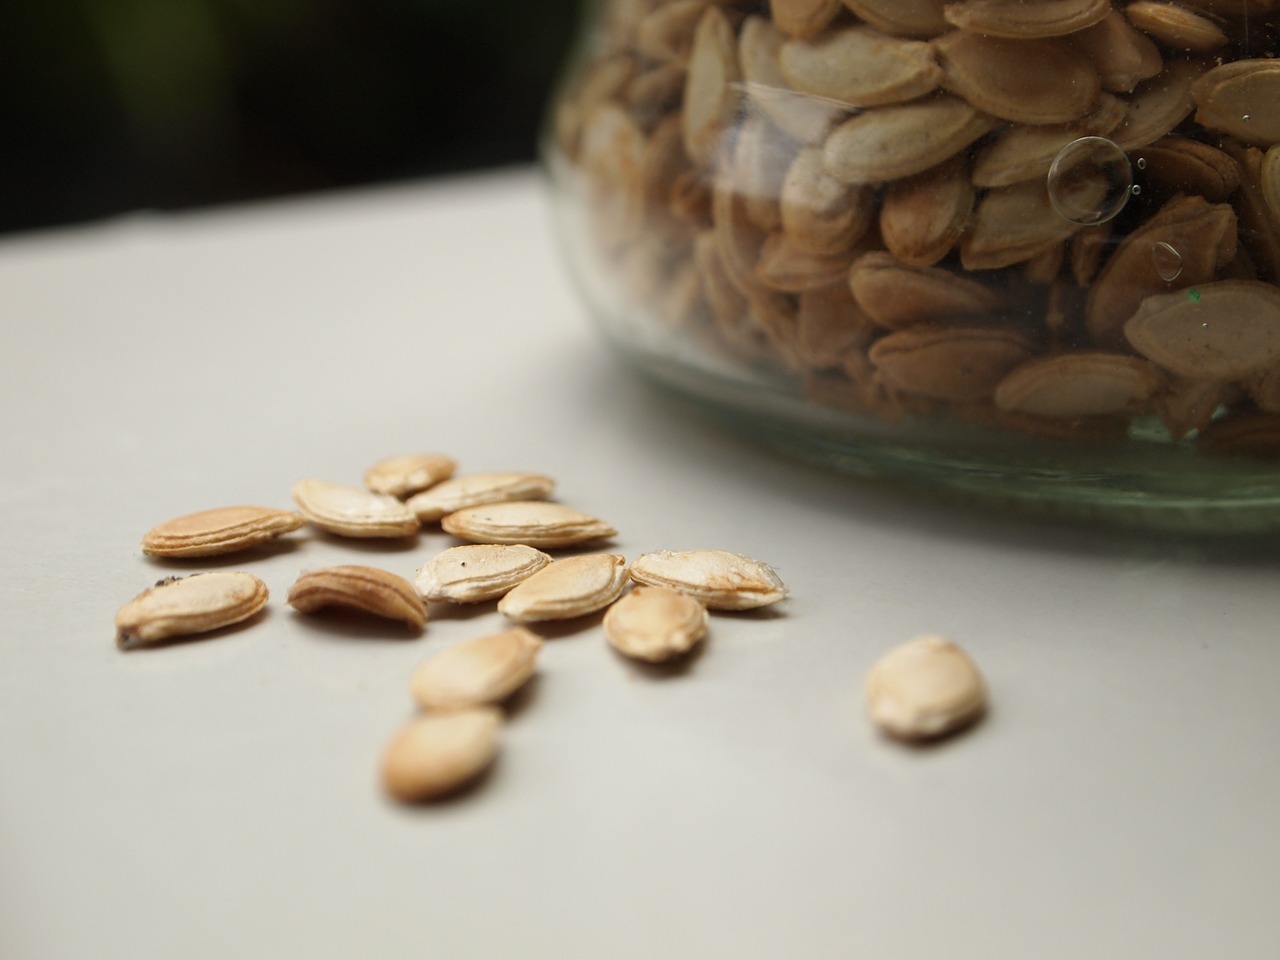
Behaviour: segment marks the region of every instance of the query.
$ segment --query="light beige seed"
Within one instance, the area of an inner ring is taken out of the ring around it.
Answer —
[[[724,610],[745,610],[776,603],[788,595],[788,588],[768,564],[740,555],[721,550],[693,550],[689,551],[658,551],[642,555],[631,566],[631,578],[638,583],[651,586],[665,586],[689,595],[711,609]]]
[[[917,326],[890,333],[874,343],[868,354],[876,369],[877,379],[888,388],[914,395],[953,402],[975,402],[989,399],[1000,381],[1014,367],[1030,358],[1035,349],[1034,342],[1020,331],[984,325],[957,324],[943,327]]]
[[[780,67],[790,87],[799,91],[861,107],[900,103],[925,95],[937,87],[943,75],[929,44],[892,37],[868,27],[849,27],[829,32],[814,40],[792,40],[785,43],[780,52]]]
[[[252,548],[302,526],[305,521],[296,513],[269,507],[251,506],[232,506],[203,511],[174,518],[157,525],[142,538],[142,551],[149,556],[168,557],[201,557],[219,555]]]
[[[627,583],[627,563],[624,556],[612,554],[587,554],[557,560],[539,570],[512,589],[499,601],[498,611],[518,622],[571,619],[600,610],[618,598]]]
[[[1202,126],[1235,137],[1244,142],[1266,148],[1280,141],[1280,62],[1268,59],[1248,59],[1225,63],[1207,72],[1194,83],[1189,92],[1197,107],[1195,119]]]
[[[716,152],[722,135],[731,128],[738,103],[737,83],[741,79],[738,64],[734,31],[723,11],[718,6],[708,6],[696,26],[690,58],[682,112],[685,144],[690,157],[702,164],[709,162]]]
[[[879,228],[885,246],[898,260],[910,265],[925,266],[934,264],[945,257],[961,238],[973,209],[975,196],[966,165],[958,160],[952,160],[922,174],[893,183],[884,194],[879,216]]]
[[[447,600],[458,603],[475,603],[499,597],[552,561],[550,556],[528,545],[484,544],[470,544],[448,548],[435,556],[418,570],[414,582],[419,594],[428,600]]]
[[[844,4],[854,12],[859,18],[888,33],[899,36],[924,38],[936,36],[951,28],[943,16],[944,7],[948,0],[844,0]]]
[[[693,597],[670,588],[658,586],[639,586],[609,607],[603,620],[603,629],[606,639],[615,650],[631,658],[654,663],[663,662],[687,653],[705,636],[708,628],[708,610]]]
[[[994,396],[995,404],[1003,410],[1022,412],[1048,418],[1071,419],[1082,417],[1129,414],[1142,407],[1161,386],[1161,376],[1151,363],[1129,355],[1096,351],[1074,351],[1064,354],[1030,360],[1011,371],[997,386]]]
[[[448,711],[499,704],[526,683],[535,671],[537,656],[543,642],[525,627],[515,627],[504,631],[464,641],[429,658],[413,672],[410,683],[410,694],[423,710]]]
[[[971,181],[978,187],[1002,187],[1046,177],[1054,161],[1065,147],[1082,137],[1107,135],[1126,119],[1127,109],[1122,100],[1104,93],[1094,110],[1078,121],[1069,124],[1017,125],[1008,127],[994,135],[976,154]]]
[[[1139,29],[1160,41],[1172,49],[1203,53],[1208,53],[1218,49],[1228,43],[1228,38],[1214,22],[1174,3],[1137,0],[1124,7],[1124,16]]]
[[[1162,367],[1182,376],[1202,380],[1240,380],[1280,359],[1280,290],[1269,284],[1256,281],[1224,280],[1147,298],[1124,326],[1125,337],[1135,350]]]
[[[909,741],[934,739],[956,731],[976,720],[985,709],[987,700],[985,683],[975,664],[960,647],[940,636],[924,635],[890,650],[873,665],[866,678],[865,689],[870,716],[877,726],[892,737]]]
[[[1109,136],[1123,150],[1128,151],[1154,142],[1169,133],[1191,113],[1195,106],[1191,93],[1192,85],[1206,70],[1205,65],[1195,60],[1170,60],[1160,74],[1139,84],[1129,99],[1128,117]]]
[[[842,8],[842,0],[770,0],[770,11],[773,21],[781,30],[795,37],[808,38],[820,34],[831,22]]]
[[[1043,0],[1037,3],[1027,3],[1023,0],[963,0],[947,4],[943,14],[949,23],[967,31],[998,37],[1016,39],[1054,37],[1075,33],[1101,20],[1111,9],[1110,0]]]
[[[454,477],[410,498],[405,504],[421,521],[430,522],[464,508],[514,500],[535,501],[550,497],[554,491],[555,479],[539,473],[509,471],[505,472],[487,472]]]
[[[1034,180],[989,190],[978,203],[961,244],[961,262],[967,270],[996,269],[1027,261],[1060,244],[1081,228],[1082,224],[1062,215],[1056,206],[1068,205],[1078,212],[1081,220],[1087,220],[1101,208],[1109,186],[1105,177],[1086,174],[1061,179],[1051,200],[1045,180]]]
[[[115,618],[118,646],[125,649],[172,638],[203,633],[244,621],[261,610],[268,601],[268,589],[256,576],[243,572],[216,571],[163,579],[121,607]]]
[[[1113,10],[1096,24],[1073,35],[1071,40],[1099,72],[1104,90],[1128,94],[1142,81],[1155,77],[1162,71],[1163,63],[1159,50],[1152,40],[1134,28],[1119,11]]]
[[[945,75],[944,86],[987,114],[1018,122],[1034,124],[1065,123],[1082,118],[1093,108],[1101,91],[1101,77],[1066,39],[1010,40],[957,30],[936,39],[933,46]]]
[[[341,565],[302,572],[288,591],[288,603],[302,613],[311,613],[335,606],[359,610],[381,618],[404,622],[414,630],[421,630],[427,619],[427,607],[406,579],[388,571],[365,565]]]
[[[762,285],[772,290],[796,293],[826,287],[839,280],[847,271],[852,260],[852,251],[829,254],[819,254],[797,246],[782,230],[769,235],[762,247],[753,277]]]
[[[849,272],[849,283],[854,299],[865,314],[882,327],[897,329],[928,321],[953,321],[997,311],[1007,305],[1004,298],[978,281],[938,267],[904,265],[888,253],[871,252],[858,259]]]
[[[490,706],[468,710],[421,716],[409,722],[390,742],[383,755],[381,769],[383,783],[390,796],[405,802],[426,801],[449,794],[473,781],[490,766],[497,754],[502,720],[500,712]]]
[[[779,205],[782,230],[795,247],[817,254],[834,254],[849,250],[868,231],[875,209],[875,195],[871,188],[846,183],[830,175],[823,166],[822,151],[819,147],[809,147],[800,151],[787,171],[780,188]]]
[[[365,485],[371,492],[402,498],[426,489],[452,476],[457,468],[457,461],[443,454],[427,453],[396,456],[379,461],[369,468],[362,477]]]
[[[615,536],[616,529],[604,521],[562,504],[537,501],[512,501],[465,508],[442,518],[441,525],[446,532],[475,543],[524,544],[536,547],[563,547]]]
[[[959,98],[939,96],[909,104],[870,109],[844,122],[829,135],[823,147],[823,163],[828,172],[847,183],[872,184],[895,180],[922,172],[952,157],[996,126],[998,122]]]
[[[328,532],[342,536],[362,538],[400,537],[414,534],[419,528],[419,520],[402,502],[394,497],[370,492],[359,488],[308,478],[298,482],[292,489],[292,496],[299,510],[308,522]]]

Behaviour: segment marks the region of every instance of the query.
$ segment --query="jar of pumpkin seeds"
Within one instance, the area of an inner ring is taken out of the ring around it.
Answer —
[[[1182,529],[1255,530],[1280,528],[1280,123],[1279,0],[607,0],[594,3],[547,125],[544,149],[561,235],[572,271],[604,333],[635,366],[764,441],[841,468],[1037,506]]]

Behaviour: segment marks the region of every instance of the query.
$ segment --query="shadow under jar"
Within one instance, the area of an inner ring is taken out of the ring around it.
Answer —
[[[610,0],[593,4],[547,125],[543,146],[561,237],[573,273],[605,335],[632,364],[760,440],[835,467],[1039,508],[1175,529],[1227,532],[1280,529],[1280,63],[1280,0],[957,0]]]

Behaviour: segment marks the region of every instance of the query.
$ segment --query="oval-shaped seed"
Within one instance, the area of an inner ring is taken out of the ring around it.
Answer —
[[[973,209],[975,194],[964,163],[953,160],[916,176],[893,183],[884,194],[879,216],[879,228],[885,246],[899,260],[906,264],[924,266],[934,264],[948,254],[960,239]]]
[[[1269,149],[1263,157],[1259,166],[1259,172],[1258,183],[1262,197],[1275,222],[1280,225],[1280,144]]]
[[[615,536],[616,529],[604,521],[562,504],[539,501],[512,501],[465,508],[442,518],[441,525],[445,531],[462,539],[477,543],[525,544],[536,547],[563,547]]]
[[[511,619],[520,622],[569,619],[595,612],[613,602],[621,593],[627,582],[627,563],[624,556],[612,554],[588,554],[556,560],[533,574],[506,594],[498,603],[498,610]]]
[[[693,43],[694,31],[706,7],[704,0],[673,0],[656,7],[644,17],[638,25],[635,40],[636,50],[651,60],[662,61],[684,61],[688,59]]]
[[[505,472],[487,472],[454,477],[410,498],[405,504],[422,522],[433,521],[464,508],[514,500],[535,501],[550,497],[554,491],[555,479],[539,473],[509,471]]]
[[[888,33],[900,36],[926,38],[936,36],[951,28],[943,16],[944,7],[948,0],[844,0],[844,4],[854,12],[859,18]]]
[[[1010,186],[988,190],[976,207],[961,245],[961,262],[967,270],[997,269],[1026,261],[1060,244],[1082,228],[1082,224],[1062,215],[1051,200],[1045,181],[1028,181]],[[1087,214],[1101,210],[1111,184],[1102,176],[1094,176],[1091,171],[1061,181],[1055,185],[1055,199]]]
[[[842,7],[842,0],[769,0],[770,12],[774,23],[783,31],[792,36],[806,38],[818,35],[830,24]]]
[[[1198,195],[1213,203],[1225,202],[1240,187],[1240,172],[1237,163],[1223,151],[1204,143],[1180,136],[1166,136],[1155,143],[1132,152],[1131,158],[1142,170],[1145,183],[1167,195],[1181,193]]]
[[[732,128],[732,121],[737,109],[739,72],[734,31],[721,8],[709,5],[698,21],[691,50],[682,112],[685,145],[690,157],[702,164],[708,163],[717,151],[721,136]]]
[[[394,497],[370,492],[359,488],[309,478],[299,481],[292,489],[292,496],[299,510],[308,522],[328,532],[342,536],[361,538],[401,537],[416,533],[419,528],[419,520],[402,502]]]
[[[974,402],[991,398],[996,386],[1011,369],[1030,358],[1035,348],[1034,342],[1026,335],[1014,330],[989,326],[956,324],[943,327],[913,327],[891,333],[874,343],[868,354],[876,368],[878,380],[887,387],[909,394],[956,402]]]
[[[865,689],[870,717],[879,728],[892,737],[909,741],[934,739],[959,730],[977,719],[985,709],[987,700],[986,685],[976,665],[960,647],[939,635],[924,635],[890,650],[873,665],[866,678]]]
[[[1124,16],[1136,27],[1173,49],[1193,52],[1208,53],[1218,49],[1228,42],[1226,34],[1212,21],[1174,3],[1136,0],[1124,7]]]
[[[796,293],[826,287],[839,280],[848,269],[853,255],[851,251],[828,254],[815,253],[795,245],[783,231],[777,231],[769,236],[762,246],[754,277],[759,283],[773,290]]]
[[[268,601],[268,589],[255,575],[243,572],[216,571],[181,577],[170,577],[160,581],[121,607],[115,618],[116,638],[121,650],[172,638],[207,632],[243,621],[260,611]]]
[[[706,607],[689,595],[670,588],[658,586],[639,586],[610,606],[603,620],[603,630],[607,641],[618,652],[631,658],[654,663],[663,662],[687,653],[705,636],[708,628],[708,615]]]
[[[1124,335],[1134,349],[1163,368],[1185,377],[1203,380],[1239,380],[1280,359],[1280,291],[1269,284],[1256,281],[1224,280],[1147,298],[1124,326]]]
[[[1071,39],[1100,74],[1103,89],[1118,93],[1131,93],[1137,84],[1160,74],[1163,66],[1163,60],[1154,42],[1134,28],[1119,12],[1113,10],[1096,24],[1073,35]]]
[[[1068,124],[1024,125],[1010,126],[994,135],[976,154],[972,176],[973,184],[980,187],[1002,187],[1046,177],[1059,153],[1079,138],[1091,136],[1105,136],[1123,122],[1128,110],[1122,100],[1104,93],[1094,110],[1081,120]]]
[[[445,454],[431,453],[394,456],[378,461],[364,473],[363,482],[371,492],[402,498],[426,489],[452,476],[457,468],[457,461]]]
[[[910,104],[870,109],[844,122],[829,135],[823,147],[823,165],[835,177],[848,183],[872,185],[920,173],[950,158],[996,126],[997,120],[980,112],[963,100],[948,96],[939,96]]]
[[[634,581],[643,585],[669,587],[691,596],[710,609],[725,610],[741,610],[757,608],[778,602],[788,596],[788,589],[769,564],[722,550],[692,550],[688,551],[660,551],[644,554],[632,564],[630,574]]]
[[[1055,37],[1074,33],[1099,21],[1112,9],[1110,0],[1043,0],[1037,3],[1028,3],[1023,0],[964,0],[946,4],[944,15],[949,23],[964,30],[996,37],[1016,39]]]
[[[790,166],[782,182],[779,200],[781,227],[788,239],[798,248],[817,254],[834,254],[849,250],[866,232],[871,223],[875,208],[875,193],[870,187],[848,184],[830,175],[823,166],[822,149],[809,147],[800,151]]]
[[[1005,411],[1017,411],[1050,418],[1071,419],[1082,417],[1125,414],[1141,408],[1161,386],[1161,376],[1151,363],[1129,355],[1095,351],[1074,351],[1066,354],[1033,359],[1012,370],[997,386],[994,396],[995,404]]]
[[[1033,124],[1064,123],[1083,117],[1093,108],[1101,91],[1101,77],[1066,39],[1014,40],[990,37],[958,30],[936,39],[933,45],[945,75],[944,86],[987,114],[1014,121]]]
[[[248,549],[301,527],[305,521],[301,516],[290,511],[258,506],[231,506],[202,511],[170,519],[154,527],[142,538],[142,551],[149,556],[168,557],[206,557]]]
[[[1194,83],[1189,92],[1197,107],[1195,120],[1201,125],[1237,138],[1245,143],[1268,147],[1280,141],[1280,61],[1265,59],[1248,59],[1225,63],[1208,71]]]
[[[1106,346],[1122,345],[1122,327],[1146,297],[1170,290],[1172,284],[1179,288],[1207,282],[1235,255],[1237,226],[1234,211],[1229,204],[1209,204],[1199,196],[1173,198],[1148,221],[1129,233],[1111,256],[1090,288],[1085,309],[1085,326],[1095,343]],[[1171,280],[1161,275],[1157,249],[1175,252],[1179,260],[1179,272]]]
[[[418,570],[414,582],[419,594],[428,600],[447,600],[458,603],[475,603],[499,597],[552,561],[548,554],[523,544],[470,544],[448,548],[435,556]]]
[[[849,272],[850,289],[856,302],[866,315],[883,327],[897,329],[928,321],[956,320],[996,311],[1008,305],[1003,297],[975,280],[942,268],[905,265],[885,252],[871,252],[859,258]]]
[[[1109,136],[1123,150],[1128,151],[1154,142],[1169,133],[1191,113],[1195,106],[1191,93],[1192,85],[1206,70],[1205,65],[1195,60],[1170,60],[1160,74],[1139,84],[1129,99],[1127,118]]]
[[[427,606],[406,579],[388,571],[365,565],[341,565],[301,573],[289,590],[288,603],[302,613],[311,613],[334,606],[359,610],[381,618],[404,622],[414,630],[421,630],[427,619]]]
[[[473,781],[490,766],[497,754],[502,720],[500,712],[490,706],[467,710],[420,716],[409,722],[390,742],[383,755],[381,771],[384,788],[396,799],[407,802],[426,801],[449,794]]]
[[[799,91],[862,107],[899,103],[917,98],[935,89],[942,80],[942,70],[935,61],[930,44],[892,37],[867,27],[849,27],[830,32],[812,41],[790,40],[783,45],[780,54],[780,67],[790,86]]]
[[[426,710],[450,711],[500,703],[525,684],[535,671],[536,659],[543,642],[525,627],[515,627],[497,633],[464,641],[429,658],[413,672],[410,683],[410,693],[419,706]]]

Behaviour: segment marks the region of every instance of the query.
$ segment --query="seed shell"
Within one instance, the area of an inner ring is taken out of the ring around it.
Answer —
[[[436,555],[418,570],[414,582],[419,594],[428,600],[447,600],[457,603],[474,603],[500,597],[519,583],[551,562],[552,558],[547,554],[524,544],[468,544],[449,548]]]
[[[429,658],[414,671],[410,681],[410,691],[414,700],[425,710],[450,711],[500,703],[522,686],[533,675],[542,641],[525,627],[515,627],[501,632],[464,641]]]
[[[688,551],[658,551],[642,555],[631,566],[631,578],[638,583],[651,586],[666,586],[692,596],[710,609],[727,610],[742,610],[766,606],[787,597],[788,589],[770,566],[760,561],[721,550],[692,550]]]
[[[301,516],[290,511],[258,506],[230,506],[203,511],[174,518],[157,525],[145,535],[142,541],[143,552],[149,556],[170,557],[207,557],[248,549],[301,527],[305,521]]]
[[[124,649],[171,638],[203,633],[243,621],[260,611],[268,601],[268,588],[258,577],[244,572],[216,571],[163,579],[121,607],[115,618],[118,645]]]
[[[512,501],[466,508],[442,517],[441,526],[447,533],[475,543],[525,544],[536,547],[564,547],[615,536],[616,529],[604,521],[562,504],[538,501]]]
[[[406,802],[426,801],[449,794],[471,782],[489,767],[497,755],[502,718],[499,711],[489,706],[469,710],[420,716],[409,722],[390,742],[383,755],[381,771],[384,787],[394,798]]]
[[[427,609],[425,603],[406,579],[390,572],[369,566],[357,565],[340,565],[327,568],[302,572],[290,589],[287,602],[302,613],[310,613],[333,606],[352,608],[386,619],[401,621],[418,631],[427,623]]]
[[[938,635],[924,635],[892,649],[873,665],[867,677],[865,688],[871,720],[885,732],[898,739],[913,741],[937,738],[955,731],[977,719],[986,707],[986,685],[975,664],[957,645]]]
[[[456,477],[446,480],[406,501],[406,505],[422,521],[433,521],[464,508],[514,500],[542,500],[552,495],[556,480],[543,474],[527,472],[487,472]]]
[[[302,515],[312,524],[336,535],[360,538],[400,537],[416,533],[419,528],[419,520],[402,502],[394,497],[370,492],[359,488],[308,478],[294,485],[292,495]]]
[[[583,616],[601,609],[616,600],[626,585],[628,572],[625,556],[611,554],[588,554],[555,560],[529,577],[506,594],[498,604],[498,610],[511,619],[520,622],[567,619]]]
[[[429,453],[397,456],[378,461],[364,473],[363,480],[366,487],[372,492],[402,498],[426,489],[452,476],[457,468],[457,460],[442,454]]]
[[[687,653],[705,636],[708,628],[708,615],[706,607],[690,595],[663,586],[638,586],[609,607],[602,624],[606,639],[615,650],[631,658],[654,663],[663,662]]]

